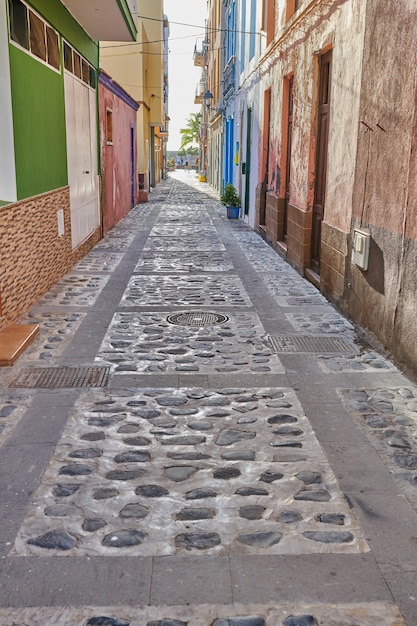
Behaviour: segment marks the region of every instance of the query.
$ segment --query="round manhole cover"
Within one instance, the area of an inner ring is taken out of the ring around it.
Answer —
[[[225,315],[209,312],[186,312],[169,315],[166,320],[172,324],[190,326],[203,326],[217,324],[221,324],[227,322],[229,318]]]

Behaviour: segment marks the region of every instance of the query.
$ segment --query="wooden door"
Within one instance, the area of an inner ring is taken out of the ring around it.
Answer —
[[[244,215],[249,215],[250,189],[251,158],[252,136],[252,109],[248,107],[247,112],[247,124],[246,147],[246,155],[245,178],[245,190],[244,211]]]
[[[264,94],[264,112],[263,135],[263,149],[262,172],[262,176],[260,192],[259,221],[259,225],[266,225],[266,199],[269,177],[269,167],[270,145],[270,126],[271,104],[271,89],[267,89]]]
[[[320,74],[318,108],[318,126],[315,177],[315,189],[313,211],[311,268],[315,271],[320,274],[320,256],[321,224],[324,217],[328,150],[329,122],[331,82],[331,51],[321,57],[320,62]]]
[[[291,165],[292,140],[293,122],[293,76],[288,81],[288,109],[287,132],[286,166],[285,191],[285,199],[283,221],[283,240],[286,241],[287,237],[287,224],[288,206],[290,198]]]

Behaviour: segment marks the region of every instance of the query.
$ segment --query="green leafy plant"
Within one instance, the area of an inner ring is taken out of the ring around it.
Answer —
[[[181,149],[193,142],[198,143],[199,139],[199,135],[200,121],[199,113],[191,113],[189,117],[186,121],[186,128],[180,129],[181,139]]]
[[[224,206],[241,207],[241,199],[235,187],[229,182],[224,188],[220,196],[220,200]]]

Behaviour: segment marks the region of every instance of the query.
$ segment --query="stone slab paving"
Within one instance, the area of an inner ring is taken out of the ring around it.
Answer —
[[[369,551],[368,546],[294,392],[290,389],[221,389],[217,391],[186,389],[89,391],[79,398],[18,534],[12,554],[25,555],[115,555],[146,556],[200,553],[212,555],[231,554],[278,554],[359,553]]]
[[[109,276],[81,274],[75,271],[71,271],[63,278],[47,293],[37,302],[38,306],[52,305],[55,306],[74,306],[91,307],[95,302],[108,280]]]
[[[256,605],[211,605],[156,607],[81,607],[77,608],[63,607],[16,609],[0,609],[0,618],[2,626],[89,626],[320,626],[406,626],[396,607],[388,603],[373,603],[336,605],[332,604],[311,604],[307,603],[281,604],[272,606]]]
[[[135,207],[33,310],[29,320],[40,324],[42,332],[18,365],[56,365],[87,314],[95,320],[94,304],[138,232],[152,232],[137,259],[133,277],[126,276],[124,298],[114,302],[115,312],[109,328],[95,328],[103,343],[95,342],[90,362],[111,364],[112,375],[135,372],[156,375],[142,388],[78,390],[65,409],[71,411],[63,432],[56,428],[57,444],[48,464],[50,440],[42,471],[14,514],[15,529],[7,533],[7,559],[25,569],[40,561],[54,574],[72,565],[71,556],[115,564],[138,555],[149,563],[171,557],[189,562],[186,557],[265,562],[265,556],[282,560],[280,575],[286,576],[289,558],[316,559],[333,559],[375,562],[364,533],[354,515],[293,388],[233,387],[233,375],[286,374],[277,355],[271,352],[263,326],[223,244],[224,226],[251,265],[259,294],[270,293],[277,304],[277,315],[289,321],[295,333],[354,337],[354,328],[306,281],[240,220],[226,220],[225,211],[207,185],[198,184],[195,174],[187,173],[187,186],[177,180],[165,181],[151,192],[148,204]],[[397,608],[391,603],[329,604],[325,589],[319,591],[315,602],[259,604],[238,605],[220,605],[218,596],[211,605],[87,607],[69,580],[68,598],[74,597],[73,606],[59,607],[60,599],[45,595],[57,607],[0,608],[0,624],[10,626],[64,625],[157,626],[405,626]],[[338,389],[341,400],[371,441],[416,510],[417,483],[416,436],[417,395],[414,387],[373,388],[368,376],[365,389]],[[359,355],[317,356],[319,385],[325,372],[337,389],[337,374],[399,372],[376,352],[363,347]],[[5,390],[0,394],[0,448],[36,397],[36,390]],[[184,309],[225,314],[230,318],[223,324],[195,327],[169,324],[167,315]],[[202,389],[190,385],[206,383],[195,375],[224,375],[224,388]],[[188,385],[170,389],[162,376],[182,373]],[[362,597],[346,590],[339,592],[342,600]],[[294,598],[311,598],[300,589]],[[387,581],[381,565],[381,586]],[[116,376],[115,385],[129,377]],[[389,600],[388,592],[374,597]],[[15,452],[10,445],[9,461]]]
[[[200,275],[196,274],[190,276],[182,274],[175,274],[166,276],[159,276],[137,275],[132,276],[122,297],[121,306],[135,306],[176,307],[180,306],[205,307],[251,307],[252,304],[240,278],[236,276],[213,276],[205,274]]]
[[[417,387],[411,385],[406,387],[394,388],[387,387],[374,389],[362,388],[351,390],[338,389],[339,393],[347,409],[360,426],[383,459],[385,464],[393,475],[413,507],[417,512]]]
[[[197,256],[194,251],[174,251],[167,256],[161,252],[144,252],[137,264],[134,271],[136,273],[146,272],[163,273],[175,273],[184,272],[188,273],[211,272],[221,273],[233,271],[234,267],[232,263],[224,251],[213,252],[205,251],[199,251]]]
[[[120,312],[115,314],[101,346],[96,360],[112,364],[115,371],[119,373],[143,372],[148,374],[185,372],[192,373],[285,373],[277,355],[272,353],[264,330],[257,315],[251,312],[233,313],[225,323],[200,326],[185,326],[168,323],[166,315],[157,312],[147,313]]]

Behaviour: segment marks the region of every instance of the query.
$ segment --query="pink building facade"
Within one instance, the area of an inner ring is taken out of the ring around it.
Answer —
[[[102,191],[102,198],[101,202],[103,219],[103,234],[105,234],[119,222],[131,209],[138,202],[137,157],[137,113],[139,106],[126,91],[108,76],[105,72],[101,71],[99,75],[100,144]]]

